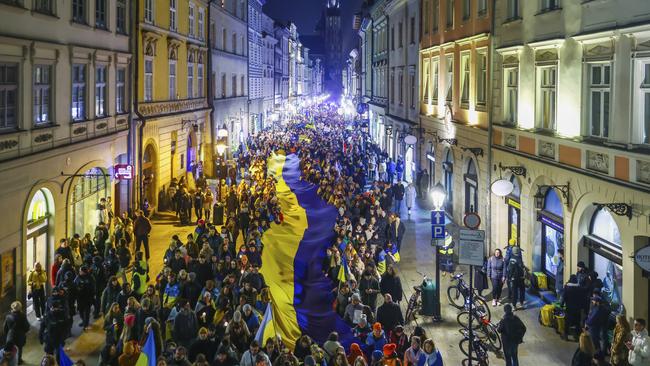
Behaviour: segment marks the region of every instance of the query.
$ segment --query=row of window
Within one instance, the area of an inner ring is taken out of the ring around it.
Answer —
[[[221,50],[225,52],[230,52],[236,54],[245,55],[245,44],[244,35],[238,35],[237,32],[232,32],[230,36],[230,44],[231,48],[228,50],[228,30],[224,27],[222,27],[221,32],[220,44],[218,43],[218,39],[216,36],[216,25],[212,24],[211,34],[212,44],[213,48]]]
[[[246,79],[245,75],[232,74],[230,77],[230,82],[231,86],[230,91],[232,92],[228,95],[231,97],[241,96],[245,95],[246,85]],[[220,83],[221,91],[220,95],[222,99],[228,96],[227,92],[228,84],[228,77],[226,73],[221,73],[221,79]],[[216,80],[215,78],[213,88],[216,89]],[[239,90],[238,87],[238,78],[239,80]],[[217,95],[216,93],[213,95]]]
[[[190,2],[188,10],[188,35],[203,40],[204,36],[205,8],[197,7],[194,3]],[[169,0],[169,29],[174,32],[178,32],[178,0]],[[145,22],[154,23],[155,15],[155,10],[156,0],[145,0],[144,16]]]
[[[521,18],[521,0],[507,0],[507,20],[513,20]],[[553,10],[560,9],[560,0],[539,0],[539,12],[545,12]]]
[[[187,99],[200,98],[204,96],[204,87],[203,83],[204,77],[204,65],[199,63],[188,62],[187,67]],[[154,58],[146,55],[144,65],[144,101],[153,101],[154,97],[153,93],[155,80],[154,73]],[[179,99],[179,95],[177,91],[177,60],[169,60],[167,73],[168,77],[168,96],[169,100],[174,100]],[[195,89],[195,78],[196,76],[196,87]]]
[[[390,75],[390,103],[394,105],[397,101],[400,106],[404,106],[404,82],[405,76],[403,71],[401,70],[397,72],[397,80],[395,77],[395,68],[392,68]],[[414,110],[416,106],[416,86],[415,73],[409,73],[409,83],[408,87],[409,93],[409,107]],[[395,95],[397,91],[397,99]]]
[[[410,18],[409,40],[409,44],[415,44],[415,16]],[[404,42],[405,40],[403,27],[403,23],[399,21],[398,26],[398,47],[400,48],[404,47]],[[395,30],[395,26],[391,26],[391,50],[395,51],[396,44],[395,39],[396,41],[395,35],[396,37]]]
[[[587,81],[586,82],[586,104],[587,135],[596,138],[609,138],[610,130],[611,104],[613,96],[612,87],[612,62],[594,62],[585,64]],[[557,65],[536,66],[536,103],[535,108],[537,128],[553,131],[556,131],[557,105]],[[640,74],[637,78],[634,95],[639,106],[638,116],[633,117],[642,125],[643,134],[641,141],[645,143],[650,143],[650,62],[641,62],[638,68]],[[519,77],[519,70],[517,66],[510,66],[503,69],[504,78],[503,83],[504,90],[503,97],[503,115],[504,121],[513,124],[517,124]]]
[[[485,106],[487,99],[487,81],[488,73],[487,54],[483,51],[477,51],[474,55],[475,59],[473,63],[470,51],[461,52],[460,61],[460,102],[462,108],[468,108],[470,102],[471,72],[472,65],[476,68],[475,73],[476,104]],[[424,59],[423,64],[423,103],[429,103],[438,104],[440,84],[440,57],[435,57],[432,59]],[[444,55],[444,94],[445,100],[450,103],[453,100],[454,62],[454,54]]]
[[[71,119],[75,121],[88,119],[88,73],[94,71],[95,75],[94,94],[95,110],[94,114],[95,118],[108,117],[108,65],[98,65],[91,71],[87,64],[72,64],[71,100]],[[35,64],[33,68],[32,96],[33,116],[33,124],[37,126],[55,123],[53,109],[55,98],[53,84],[56,77],[53,65],[45,64]],[[19,68],[18,63],[0,63],[0,128],[18,128],[18,94],[21,87]],[[118,66],[116,70],[115,95],[115,109],[118,114],[127,112],[127,72],[125,66]]]
[[[476,2],[476,11],[478,16],[485,16],[487,13],[487,0],[425,0],[423,6],[422,22],[423,26],[422,32],[427,36],[431,30],[435,34],[439,28],[440,14],[440,6],[441,1],[445,1],[445,25],[447,29],[451,29],[455,27],[456,5],[459,1],[461,3],[462,19],[465,22],[471,18],[473,9],[472,3]]]
[[[108,6],[109,0],[94,0],[94,27],[109,30],[109,25],[108,17],[109,11]],[[72,20],[77,23],[84,24],[89,24],[89,18],[91,17],[89,0],[72,0]],[[127,18],[127,11],[126,0],[117,0],[115,9],[116,23],[116,32],[126,34],[128,25]],[[38,0],[36,10],[51,14],[55,14],[54,4],[54,0]]]

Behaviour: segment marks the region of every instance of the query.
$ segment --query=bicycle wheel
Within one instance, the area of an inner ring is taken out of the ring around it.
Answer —
[[[450,304],[458,309],[462,309],[464,305],[464,297],[461,292],[457,286],[450,286],[447,291],[448,300]]]
[[[491,314],[490,309],[487,303],[483,298],[474,296],[473,301],[473,308],[474,310],[477,314],[485,316],[488,321],[492,320],[491,319]]]
[[[501,349],[502,345],[502,341],[500,336],[496,328],[493,324],[489,323],[487,324],[486,324],[484,328],[485,336],[495,352]]]
[[[462,328],[467,329],[469,328],[470,313],[467,311],[463,311],[457,315],[457,321]],[[481,319],[480,318],[476,313],[472,313],[472,329],[475,330],[479,328],[481,323]]]
[[[472,358],[475,360],[485,359],[486,357],[484,346],[481,342],[477,340],[472,348]],[[465,356],[469,357],[469,338],[463,338],[459,343],[459,347],[461,351]]]
[[[488,360],[478,360],[474,359],[472,360],[472,364],[471,366],[488,366],[489,364]],[[469,360],[468,357],[467,359],[463,359],[461,363],[462,365],[463,366],[470,366]]]
[[[411,317],[413,317],[413,306],[414,308],[412,301],[409,301],[407,309],[405,315],[405,322],[408,323],[411,321]]]

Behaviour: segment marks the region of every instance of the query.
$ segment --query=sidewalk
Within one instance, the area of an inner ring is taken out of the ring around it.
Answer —
[[[162,259],[165,251],[168,247],[172,235],[177,234],[183,239],[194,230],[194,226],[179,226],[178,221],[173,214],[163,212],[152,220],[152,231],[149,239],[151,260],[149,264],[151,281],[154,281],[162,266]],[[66,352],[74,362],[81,358],[89,365],[97,365],[99,356],[105,341],[105,333],[103,329],[103,317],[91,323],[91,329],[85,332],[78,326],[81,321],[79,316],[75,316],[73,321],[72,336],[66,342]],[[44,353],[43,348],[38,339],[38,329],[39,323],[32,314],[29,318],[32,328],[28,335],[23,357],[27,365],[39,365]]]
[[[401,211],[402,221],[407,225],[401,253],[401,261],[398,266],[403,288],[407,297],[403,300],[402,307],[405,312],[407,299],[413,293],[413,286],[420,285],[422,281],[422,276],[419,272],[430,278],[435,278],[434,249],[431,244],[430,208],[420,207],[412,209],[411,219],[407,220],[407,211],[404,206]],[[543,304],[539,298],[527,295],[527,309],[514,312],[525,323],[527,330],[523,343],[519,348],[519,359],[521,365],[569,365],[578,343],[563,341],[554,329],[541,326],[538,321],[539,310]],[[446,296],[446,288],[450,285],[449,276],[441,277],[441,309],[443,322],[434,324],[430,318],[418,318],[419,324],[424,327],[429,337],[433,339],[442,354],[445,365],[460,365],[465,357],[459,349],[459,343],[462,338],[456,318],[458,311],[447,303]],[[491,309],[493,323],[497,323],[503,315],[503,305]],[[490,353],[490,365],[505,365],[505,361]],[[407,333],[411,333],[416,324],[412,321],[406,328]],[[460,266],[456,270],[469,273]],[[419,199],[416,204],[426,206]],[[507,295],[507,288],[503,291]]]

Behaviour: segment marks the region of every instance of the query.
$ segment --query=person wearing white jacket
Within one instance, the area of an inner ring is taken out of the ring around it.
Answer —
[[[646,323],[645,319],[637,318],[634,322],[634,330],[631,331],[632,336],[632,340],[627,342],[627,346],[630,351],[628,355],[628,361],[631,366],[650,366],[650,337],[648,336],[648,332],[646,328]]]
[[[408,210],[408,219],[410,219],[411,211],[411,209],[415,206],[416,190],[414,185],[411,181],[411,183],[409,183],[406,189],[405,194],[406,205]]]

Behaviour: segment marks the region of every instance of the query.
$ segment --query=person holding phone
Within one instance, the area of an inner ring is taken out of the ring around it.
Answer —
[[[631,366],[650,366],[650,340],[646,326],[646,320],[638,317],[634,322],[634,329],[631,331],[633,340],[626,342],[626,345],[629,350],[628,361]]]

